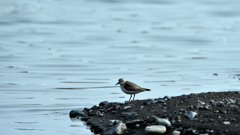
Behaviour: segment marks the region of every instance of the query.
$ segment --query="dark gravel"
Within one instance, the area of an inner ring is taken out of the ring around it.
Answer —
[[[240,134],[240,91],[230,91],[228,92],[212,92],[196,94],[185,95],[173,97],[165,96],[167,97],[162,98],[143,100],[132,101],[131,103],[110,103],[106,101],[101,103],[98,105],[91,108],[86,108],[78,115],[72,112],[70,113],[70,117],[78,118],[86,122],[87,125],[89,125],[92,131],[98,134],[102,134],[111,129],[116,124],[120,121],[126,124],[127,128],[123,133],[125,135],[143,135],[145,134],[144,130],[146,126],[151,125],[157,125],[156,121],[153,120],[153,116],[161,118],[167,118],[171,122],[172,126],[167,128],[166,135],[172,135],[173,131],[177,130],[181,132],[181,134],[191,134],[195,135],[202,134],[217,135],[221,134],[230,135],[235,135]],[[191,119],[184,115],[189,112],[193,112],[198,114],[195,117]],[[113,122],[108,122],[111,120],[117,120]]]

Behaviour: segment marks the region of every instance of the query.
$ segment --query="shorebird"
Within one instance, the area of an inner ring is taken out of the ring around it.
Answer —
[[[135,95],[136,94],[137,94],[144,91],[152,91],[149,89],[143,88],[129,81],[124,80],[126,79],[121,78],[117,81],[119,82],[115,85],[120,84],[121,89],[124,93],[129,94],[131,95],[129,101],[129,103],[132,97],[132,95],[134,95],[133,99],[134,101]]]

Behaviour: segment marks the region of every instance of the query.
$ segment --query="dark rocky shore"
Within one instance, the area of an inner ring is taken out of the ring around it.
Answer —
[[[83,110],[73,110],[69,113],[71,118],[80,119],[86,122],[86,123],[94,133],[106,135],[114,134],[133,135],[163,134],[170,135],[201,135],[236,135],[240,134],[240,91],[231,91],[227,92],[212,92],[171,97],[166,96],[162,98],[132,101],[131,103],[120,103],[104,101],[90,108],[86,108]]]

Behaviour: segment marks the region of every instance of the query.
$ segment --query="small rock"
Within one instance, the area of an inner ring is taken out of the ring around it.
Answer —
[[[228,102],[231,104],[235,104],[235,101],[231,99],[228,99]]]
[[[191,120],[193,120],[198,113],[191,111],[188,112],[183,114],[186,116]]]
[[[107,109],[104,111],[107,112],[114,109],[114,107],[111,107]]]
[[[166,100],[170,100],[172,98],[169,96],[164,96],[164,98],[162,99]]]
[[[223,124],[225,125],[227,125],[232,124],[228,121],[224,121]]]
[[[236,105],[230,105],[231,108],[235,108],[239,106]]]
[[[110,113],[115,114],[119,111],[113,111]]]
[[[98,116],[103,117],[103,113],[102,113],[99,111],[97,111],[96,114]]]
[[[166,131],[166,127],[161,125],[149,125],[151,126],[147,126],[145,129],[145,134],[148,135],[154,135],[152,134],[156,135],[160,135],[165,133]]]
[[[124,132],[127,128],[125,124],[121,122],[118,123],[118,124],[111,129],[107,131],[104,133],[102,134],[105,135],[120,135],[124,133]]]
[[[226,113],[228,112],[225,110],[220,110],[219,113],[227,114]]]
[[[216,102],[212,99],[208,102],[210,103],[214,103]]]
[[[158,103],[165,103],[165,100],[160,99],[159,98]]]
[[[237,120],[234,118],[231,119],[232,122],[236,122]]]
[[[118,106],[115,106],[116,111],[117,110],[121,109],[120,105],[116,105]]]
[[[175,131],[180,131],[180,132],[184,129],[181,127],[177,128],[176,127]]]
[[[214,120],[216,119],[210,119],[207,121],[212,122],[216,121]]]
[[[154,104],[156,103],[154,99],[149,100],[145,101],[144,100],[143,105],[147,105]]]
[[[93,124],[92,124],[90,129],[96,134],[100,134],[101,132],[105,130],[103,127]]]
[[[181,109],[178,111],[182,112],[186,112],[186,110],[185,109]]]
[[[173,134],[171,135],[180,135],[182,133],[179,131],[173,131]]]
[[[81,110],[71,110],[69,114],[70,117],[73,118],[79,116],[84,117],[82,116],[86,116],[85,112],[84,112]]]
[[[131,127],[137,125],[135,124],[139,124],[143,122],[143,121],[139,119],[134,119],[136,120],[126,121],[125,123],[127,127]]]
[[[155,116],[152,116],[152,118],[156,120],[154,121],[159,125],[163,125],[167,127],[171,127],[172,126],[169,120],[163,118],[159,118]]]
[[[218,110],[214,110],[213,113],[219,113],[219,111]]]
[[[123,117],[132,117],[137,116],[137,113],[135,112],[122,112],[121,115]]]
[[[218,101],[217,104],[219,107],[224,107],[224,102],[222,101]]]
[[[99,103],[99,106],[106,106],[110,103],[107,101],[103,101]]]
[[[124,110],[128,110],[126,109],[131,108],[131,106],[126,106],[122,109]]]
[[[122,121],[116,120],[109,120],[108,123],[108,125],[114,125]]]
[[[151,103],[149,104],[155,104],[157,102],[153,99],[152,98],[149,102]]]
[[[194,135],[198,135],[199,133],[199,131],[191,128],[190,128],[186,130],[186,133],[189,134]]]
[[[136,124],[135,127],[138,128],[140,127],[140,124]]]
[[[120,105],[124,105],[126,103],[124,102],[115,102]]]

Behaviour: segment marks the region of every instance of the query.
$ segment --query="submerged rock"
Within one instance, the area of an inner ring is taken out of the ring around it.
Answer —
[[[165,133],[166,131],[166,127],[161,125],[149,125],[151,126],[147,126],[145,129],[145,134],[148,135],[160,135]]]

